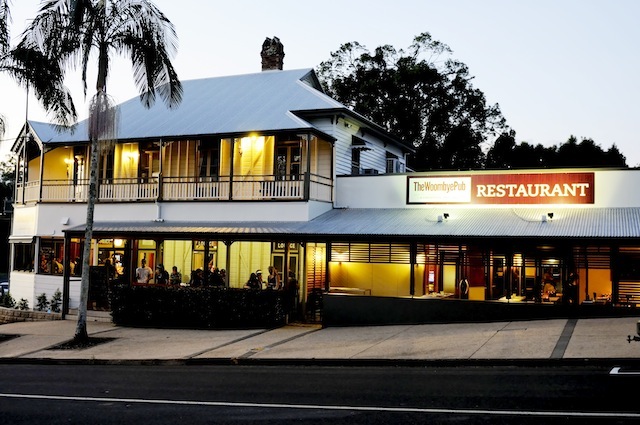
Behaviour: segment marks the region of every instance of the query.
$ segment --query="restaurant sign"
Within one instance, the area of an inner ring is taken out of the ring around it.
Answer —
[[[539,173],[517,174],[483,174],[460,176],[407,176],[407,204],[431,204],[454,203],[485,204],[594,204],[594,173]]]

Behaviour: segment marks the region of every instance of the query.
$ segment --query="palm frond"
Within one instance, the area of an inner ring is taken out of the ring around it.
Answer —
[[[10,34],[9,27],[11,22],[11,18],[9,4],[9,0],[0,0],[0,54],[3,54],[9,50],[10,46]]]
[[[50,59],[35,46],[22,42],[12,50],[10,54],[4,57],[0,67],[21,85],[28,85],[33,91],[36,97],[47,111],[53,115],[55,121],[64,126],[70,126],[77,120],[77,113],[70,92],[63,82],[63,74],[57,61]]]

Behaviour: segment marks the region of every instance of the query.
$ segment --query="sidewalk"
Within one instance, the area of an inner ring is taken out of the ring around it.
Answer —
[[[627,342],[627,335],[635,335],[638,317],[569,320],[561,319],[515,322],[475,323],[322,328],[318,325],[292,324],[275,329],[241,330],[211,330],[159,329],[119,327],[104,321],[87,322],[90,337],[109,338],[107,342],[86,349],[50,349],[73,338],[76,323],[74,319],[54,321],[24,322],[0,325],[0,358],[0,362],[78,362],[111,363],[142,362],[161,363],[165,362],[186,363],[248,363],[252,361],[301,363],[322,362],[422,361],[449,360],[453,361],[496,360],[501,361],[607,359],[640,361],[640,342]]]

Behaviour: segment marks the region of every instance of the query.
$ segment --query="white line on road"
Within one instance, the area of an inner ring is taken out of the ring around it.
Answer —
[[[62,400],[67,401],[97,402],[101,403],[108,402],[178,405],[231,407],[267,408],[290,409],[358,411],[438,414],[463,414],[524,416],[567,417],[627,418],[640,418],[640,413],[614,412],[581,412],[559,411],[529,411],[466,409],[422,408],[370,406],[348,406],[324,405],[265,403],[230,402],[220,401],[203,401],[148,399],[128,398],[92,397],[26,394],[16,394],[0,393],[0,397],[22,399]]]
[[[615,367],[613,368],[612,368],[609,374],[612,375],[640,375],[640,371],[623,371],[622,372],[621,367]]]

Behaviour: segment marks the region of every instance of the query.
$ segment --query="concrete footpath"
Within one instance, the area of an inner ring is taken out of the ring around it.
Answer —
[[[323,328],[319,325],[291,324],[275,329],[227,330],[198,330],[133,328],[116,326],[106,321],[88,321],[88,330],[91,337],[105,339],[101,344],[81,349],[60,349],[55,347],[73,338],[76,323],[75,319],[13,323],[0,325],[0,363],[15,362],[78,362],[114,364],[132,362],[165,363],[278,363],[367,363],[384,362],[475,361],[610,360],[640,362],[640,342],[627,340],[628,335],[636,335],[636,324],[640,317],[568,319],[483,323],[467,323]]]

